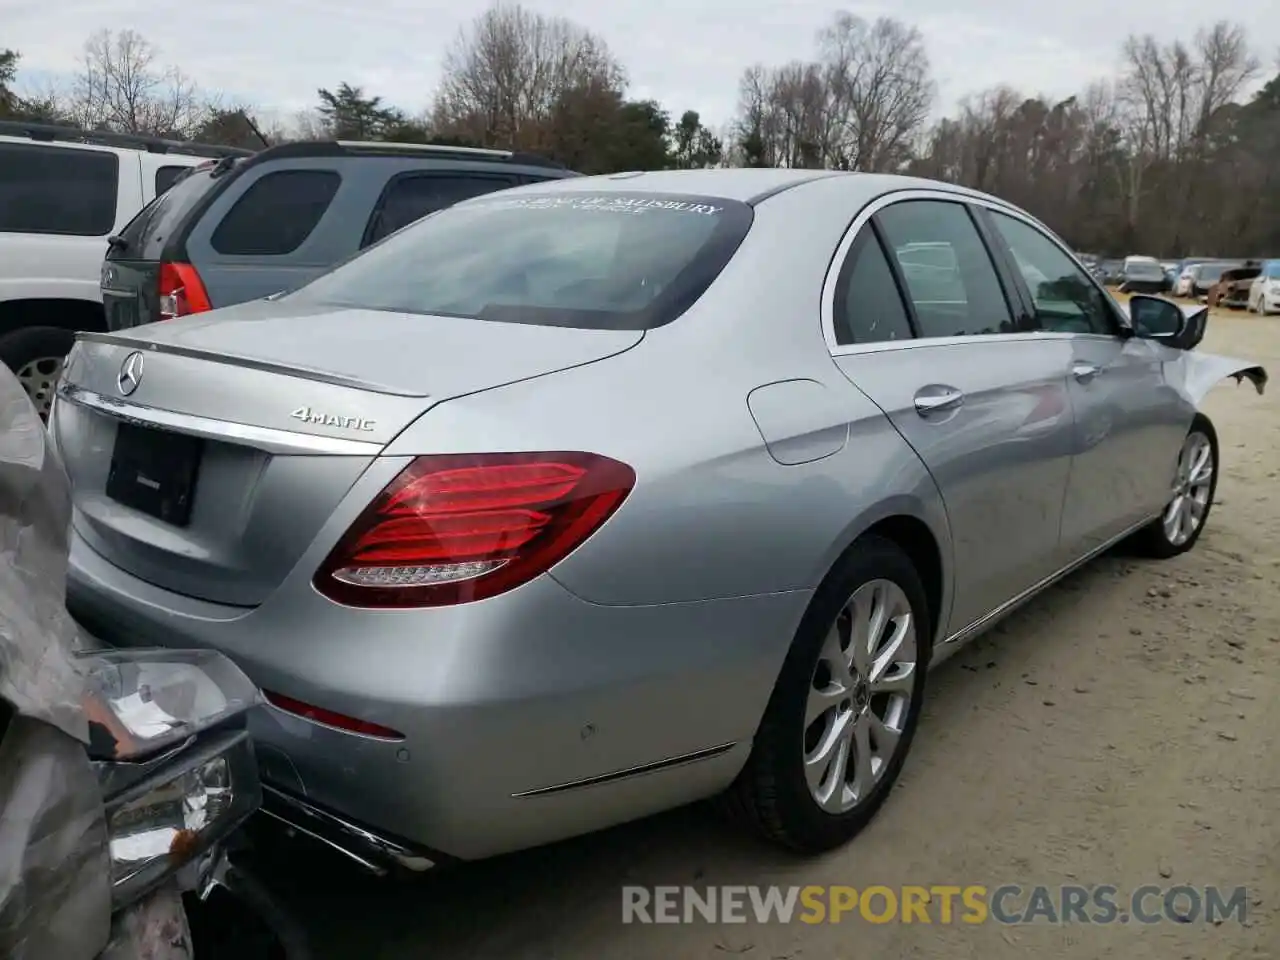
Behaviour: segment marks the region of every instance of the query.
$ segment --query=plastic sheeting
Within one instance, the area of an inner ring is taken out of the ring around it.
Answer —
[[[17,381],[0,365],[0,697],[18,713],[5,727],[0,745],[0,956],[12,960],[91,960],[107,945],[111,921],[110,868],[100,788],[85,751],[89,731],[81,706],[84,681],[75,664],[76,626],[64,607],[70,492],[63,466],[51,448],[46,431]]]

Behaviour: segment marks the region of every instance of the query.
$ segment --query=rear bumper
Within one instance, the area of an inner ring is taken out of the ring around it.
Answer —
[[[701,602],[626,607],[588,604],[546,576],[490,601],[424,611],[368,612],[338,606],[317,595],[305,577],[290,577],[261,608],[228,608],[173,594],[130,576],[95,553],[73,532],[67,606],[98,635],[111,644],[211,647],[230,655],[262,688],[403,733],[399,740],[356,735],[265,706],[250,716],[264,783],[271,788],[278,818],[376,866],[379,857],[435,859],[429,850],[462,860],[476,859],[586,833],[712,795],[727,786],[740,770],[809,593],[802,591]],[[375,849],[351,849],[351,829],[368,833]]]

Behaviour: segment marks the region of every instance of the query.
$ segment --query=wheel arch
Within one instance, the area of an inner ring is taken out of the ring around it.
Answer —
[[[824,582],[843,559],[868,537],[879,537],[899,547],[911,561],[921,579],[929,606],[931,625],[930,635],[935,645],[942,641],[951,606],[950,533],[939,496],[934,510],[910,497],[899,497],[886,502],[878,509],[863,515],[847,528],[826,559],[826,566],[818,582]]]

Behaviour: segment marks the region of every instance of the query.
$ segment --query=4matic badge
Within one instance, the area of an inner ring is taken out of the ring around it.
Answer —
[[[358,417],[340,416],[322,412],[308,406],[301,406],[291,412],[290,416],[303,422],[365,432],[374,431],[376,423],[374,420]]]

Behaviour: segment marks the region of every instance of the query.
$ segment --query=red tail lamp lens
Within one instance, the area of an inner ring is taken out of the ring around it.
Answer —
[[[523,584],[551,568],[590,537],[612,515],[635,485],[635,472],[623,463],[591,453],[558,453],[425,456],[414,461],[376,499],[341,540],[316,575],[315,586],[326,597],[348,606],[397,608],[449,605],[488,598]]]

